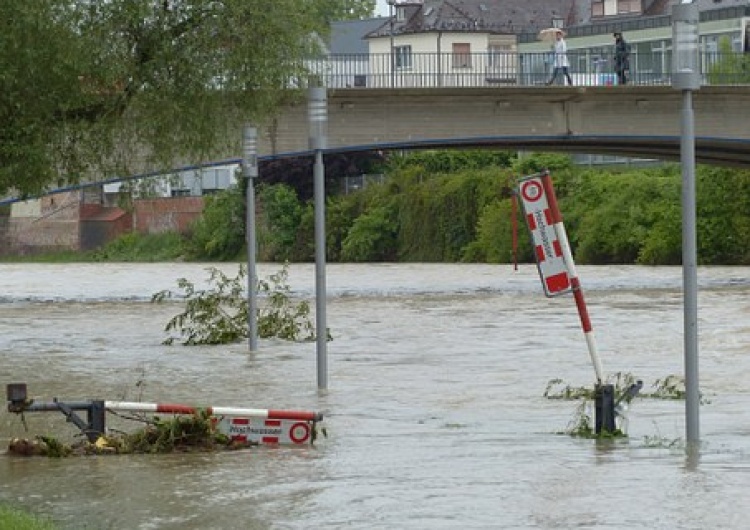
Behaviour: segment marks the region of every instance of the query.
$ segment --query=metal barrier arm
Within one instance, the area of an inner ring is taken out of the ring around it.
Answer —
[[[85,433],[89,430],[89,426],[74,412],[73,408],[65,403],[61,402],[55,400],[54,403],[61,412],[66,416],[66,420],[76,425],[81,431]],[[32,408],[27,410],[33,410]]]
[[[219,425],[226,423],[226,429],[231,437],[247,440],[249,435],[260,436],[261,443],[289,443],[300,444],[308,441],[313,442],[315,437],[315,424],[323,419],[323,415],[319,412],[299,410],[261,409],[234,407],[213,407],[199,408],[188,405],[94,400],[84,401],[62,402],[56,398],[51,402],[43,402],[37,403],[27,398],[26,384],[7,384],[7,410],[13,413],[59,411],[65,416],[67,421],[76,425],[92,444],[106,432],[106,413],[120,411],[191,415],[203,411],[216,418]],[[87,411],[87,421],[83,420],[75,411]]]
[[[628,389],[625,390],[615,403],[614,407],[616,415],[623,415],[627,407],[626,405],[635,397],[638,395],[643,386],[643,380],[638,380],[637,382],[630,385]]]

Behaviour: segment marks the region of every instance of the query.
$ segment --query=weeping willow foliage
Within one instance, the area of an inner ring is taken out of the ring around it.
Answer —
[[[361,16],[372,12],[373,0],[3,0],[0,4],[0,195],[12,190],[21,195],[39,192],[51,183],[173,167],[178,161],[207,159],[239,152],[240,124],[251,119],[259,124],[268,119],[279,105],[295,97],[307,76],[303,60],[318,52],[319,40],[311,35],[325,35],[330,20]]]
[[[399,258],[406,261],[448,262],[461,260],[465,247],[475,240],[479,216],[484,207],[504,194],[503,189],[508,187],[504,179],[499,178],[496,170],[479,170],[475,172],[461,172],[450,175],[436,176],[412,186],[404,195],[400,203],[399,220],[400,227],[399,238]]]

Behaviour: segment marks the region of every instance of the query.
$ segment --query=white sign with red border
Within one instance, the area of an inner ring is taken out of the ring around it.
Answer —
[[[531,235],[534,253],[544,290],[547,296],[556,296],[572,291],[569,272],[564,259],[562,247],[555,230],[552,215],[541,178],[537,176],[531,176],[519,180],[519,194],[524,212],[524,216]]]
[[[299,445],[311,442],[311,422],[297,420],[269,419],[254,417],[224,417],[217,422],[216,427],[217,431],[228,436],[232,440],[237,442],[265,444],[286,444]]]

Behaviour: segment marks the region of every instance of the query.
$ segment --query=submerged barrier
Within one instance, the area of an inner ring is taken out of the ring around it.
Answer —
[[[9,412],[19,414],[30,412],[60,412],[84,434],[92,444],[100,437],[107,434],[106,421],[106,412],[119,413],[138,413],[188,415],[204,414],[210,417],[216,432],[226,435],[232,441],[249,444],[288,444],[299,445],[313,442],[316,423],[322,421],[323,417],[321,413],[311,411],[230,407],[197,407],[180,404],[93,400],[63,401],[56,398],[49,402],[38,402],[28,398],[26,383],[7,384],[7,408]],[[76,412],[86,412],[86,419],[79,416]]]

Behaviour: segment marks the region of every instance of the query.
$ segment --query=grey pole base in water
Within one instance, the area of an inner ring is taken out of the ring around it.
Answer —
[[[680,148],[682,175],[682,257],[683,279],[685,385],[686,395],[686,433],[688,449],[696,449],[700,441],[699,424],[699,384],[698,379],[697,258],[695,166],[695,139],[692,91],[699,89],[701,84],[699,27],[700,13],[695,0],[683,0],[672,6],[673,44],[672,69],[672,87],[682,91],[681,133]]]
[[[315,244],[316,314],[317,385],[319,389],[327,389],[328,385],[327,376],[327,333],[326,310],[326,259],[325,228],[325,204],[324,167],[322,153],[319,149],[315,154],[314,173]]]
[[[258,175],[257,150],[257,128],[248,124],[243,128],[243,175],[246,180],[246,235],[247,257],[248,321],[248,345],[251,352],[257,351],[258,347],[257,312],[257,300],[256,287],[257,283],[256,258],[255,202],[254,183],[255,179]]]
[[[686,405],[686,434],[688,444],[698,444],[700,440],[699,417],[698,338],[697,293],[697,255],[696,210],[695,157],[694,120],[692,100],[692,92],[684,89],[681,122],[682,201],[683,284],[684,308],[684,350]]]
[[[317,381],[319,389],[327,389],[328,385],[327,374],[327,354],[326,287],[326,248],[325,225],[325,172],[323,160],[323,151],[327,146],[327,92],[325,87],[310,87],[309,91],[308,114],[310,130],[309,135],[310,149],[315,152],[315,158],[313,171],[314,187],[315,263],[316,297],[316,335],[317,357]]]

